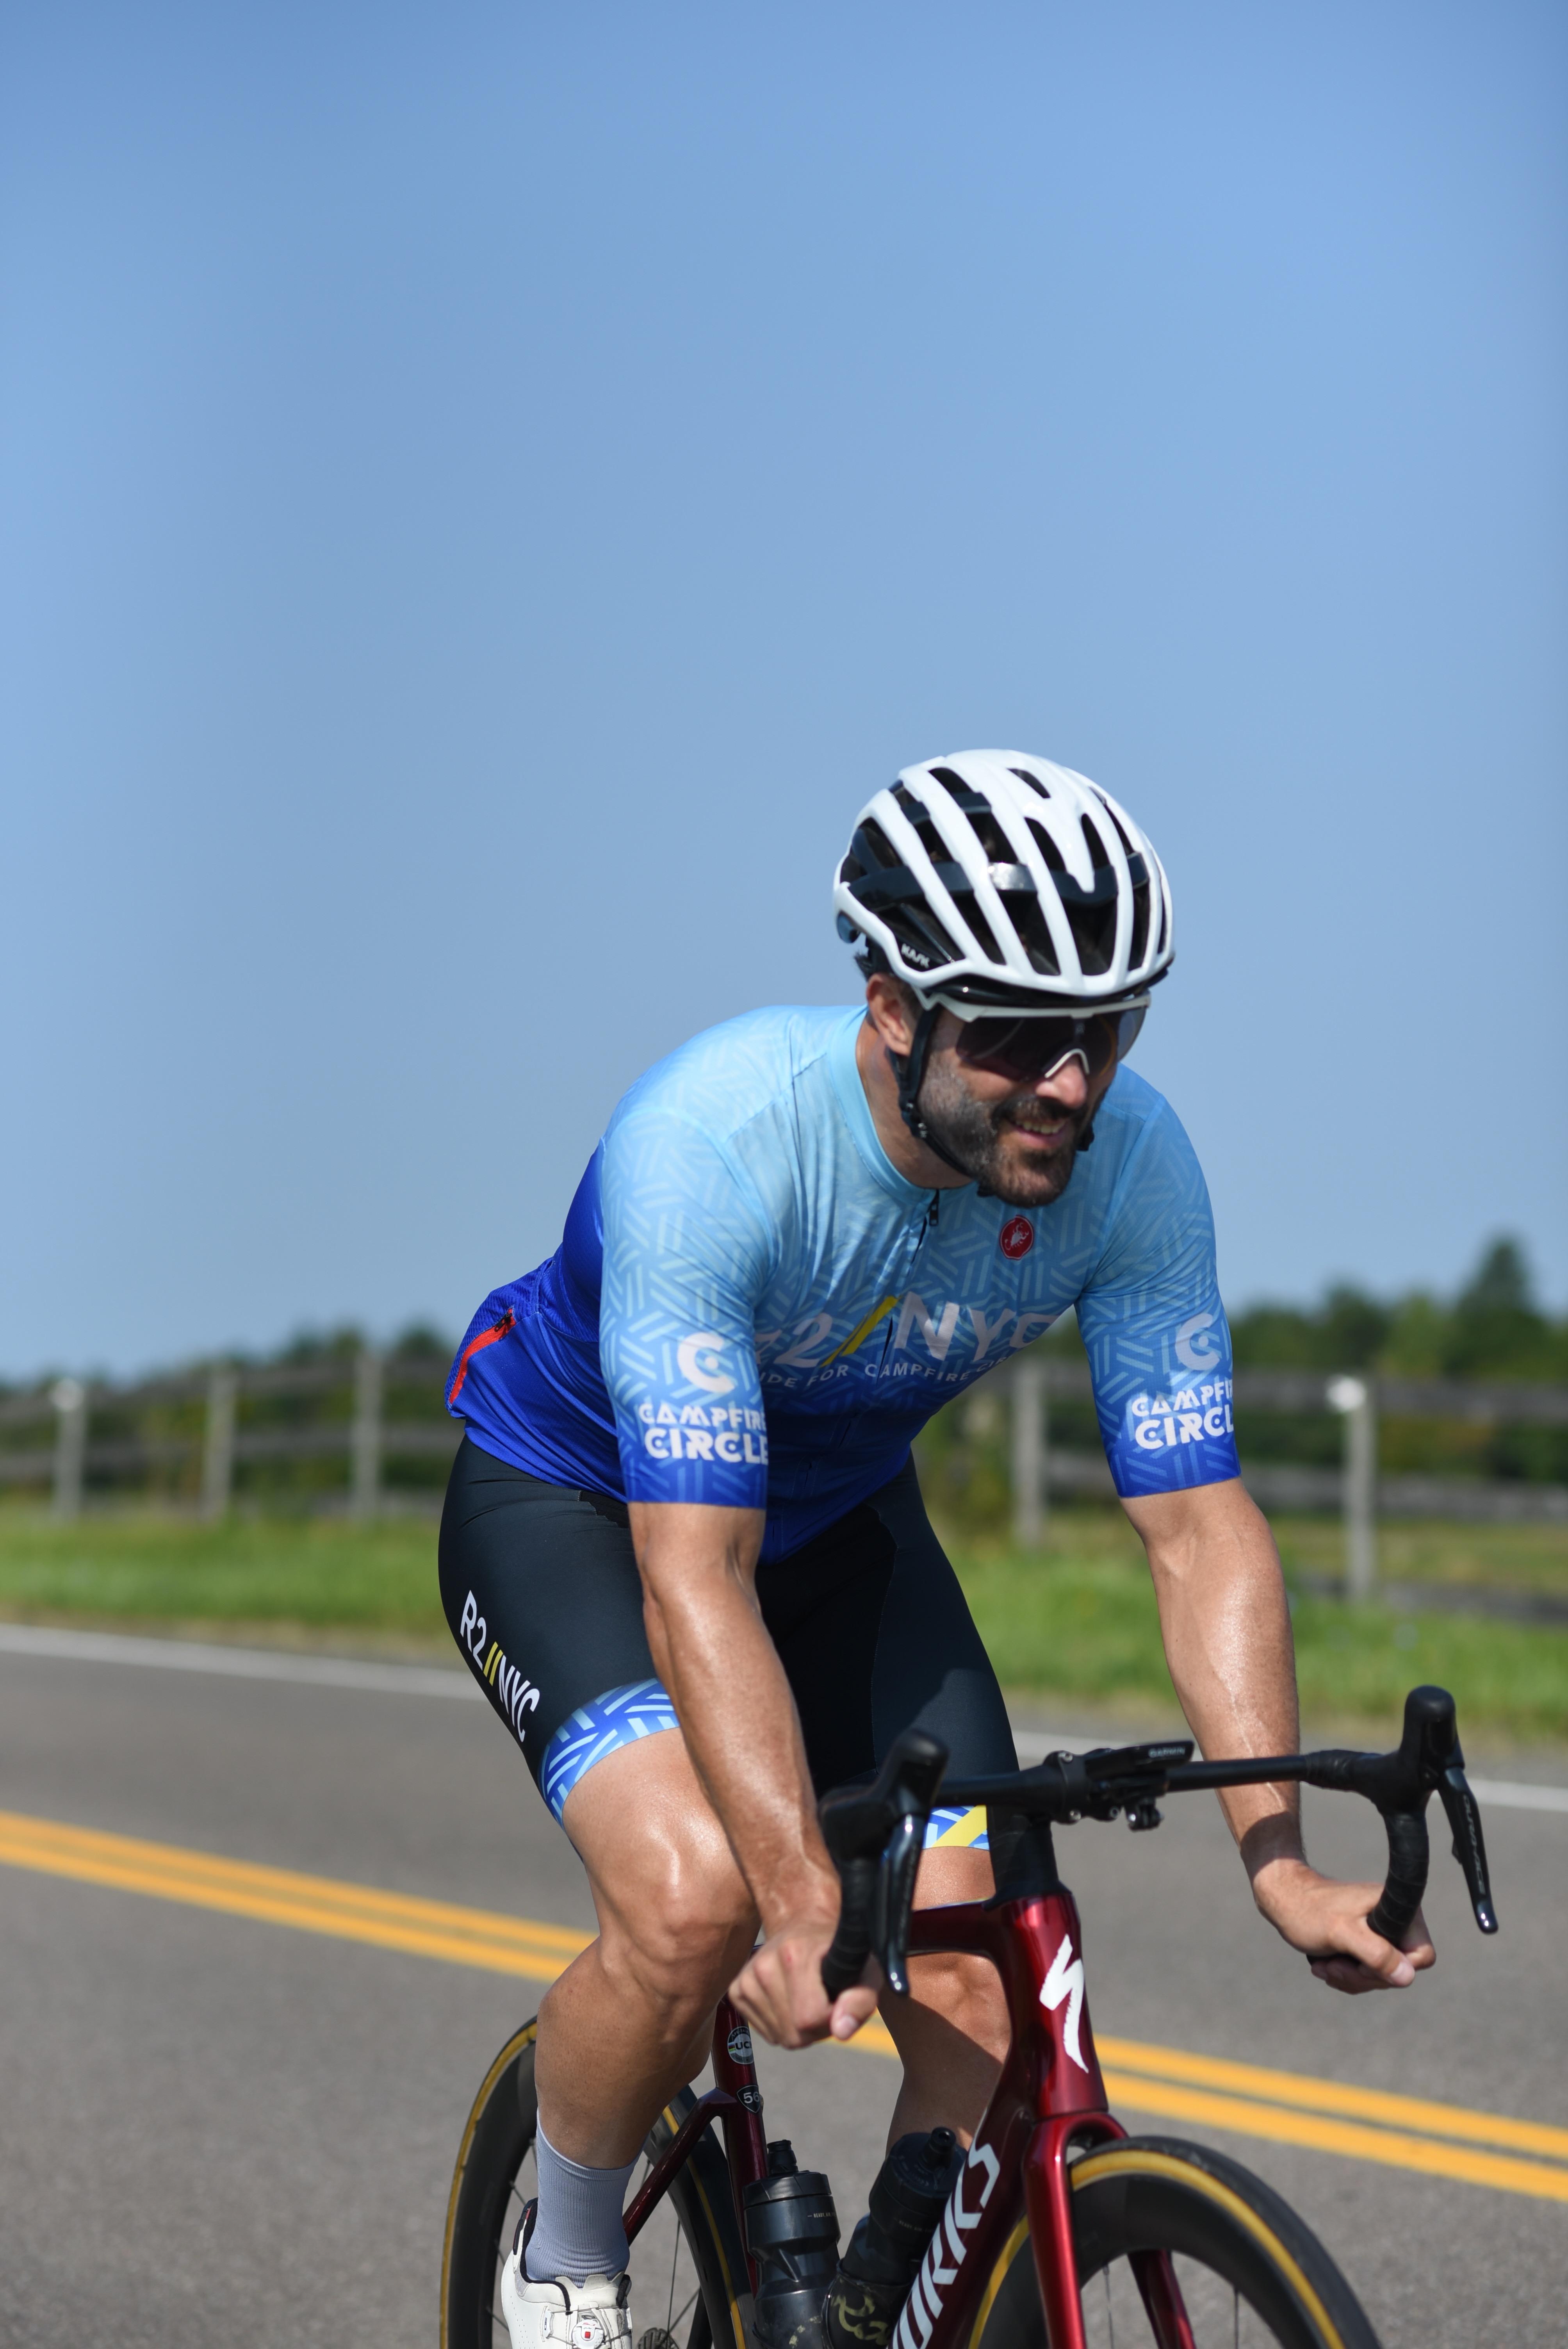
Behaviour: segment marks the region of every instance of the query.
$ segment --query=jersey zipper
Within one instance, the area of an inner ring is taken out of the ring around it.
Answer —
[[[903,1290],[906,1293],[912,1286],[927,1233],[938,1225],[940,1193],[934,1192],[927,1206],[913,1227],[913,1242],[902,1277]],[[901,1317],[889,1311],[883,1323],[882,1343],[878,1361],[879,1368],[886,1363],[894,1339],[897,1321]]]

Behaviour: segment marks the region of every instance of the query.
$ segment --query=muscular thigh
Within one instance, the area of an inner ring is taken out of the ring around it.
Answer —
[[[542,1481],[495,1459],[467,1441],[455,1464],[440,1532],[440,1578],[445,1613],[467,1664],[585,1864],[603,1933],[658,1961],[682,1946],[751,1933],[754,1914],[725,1836],[696,1778],[667,1695],[655,1674],[644,1628],[641,1583],[624,1507],[613,1500]]]

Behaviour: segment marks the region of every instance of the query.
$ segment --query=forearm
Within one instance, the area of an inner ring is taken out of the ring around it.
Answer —
[[[814,1797],[792,1692],[756,1600],[753,1576],[761,1527],[750,1512],[633,1505],[632,1526],[645,1583],[645,1619],[655,1667],[671,1694],[694,1764],[722,1824],[769,1935],[786,1920],[838,1915],[839,1885],[817,1827]]]
[[[1238,1482],[1126,1505],[1148,1548],[1168,1663],[1181,1707],[1207,1758],[1292,1753],[1299,1746],[1299,1724],[1293,1637],[1279,1557],[1266,1521]],[[1251,1875],[1274,1858],[1300,1857],[1299,1799],[1295,1786],[1275,1785],[1229,1790],[1220,1799]]]
[[[1186,1716],[1208,1758],[1286,1754],[1298,1750],[1299,1734],[1293,1639],[1279,1559],[1269,1528],[1238,1481],[1125,1503],[1149,1553],[1171,1673]],[[1220,1795],[1260,1909],[1292,1947],[1308,1955],[1318,1977],[1344,1992],[1408,1984],[1436,1956],[1418,1917],[1404,1951],[1394,1949],[1369,1928],[1377,1886],[1336,1883],[1308,1867],[1302,1849],[1297,1790],[1293,1785],[1230,1789]]]

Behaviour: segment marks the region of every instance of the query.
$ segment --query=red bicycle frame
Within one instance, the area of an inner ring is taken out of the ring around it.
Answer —
[[[1067,2159],[1074,2145],[1118,2140],[1126,2133],[1109,2114],[1088,2016],[1079,1920],[1073,1895],[1060,1885],[1048,1893],[997,1902],[917,1909],[911,1918],[910,1952],[958,1952],[985,1956],[997,1969],[1008,2006],[1012,2040],[1000,2077],[897,2324],[891,2349],[966,2349],[988,2308],[1001,2265],[1021,2226],[1028,2228],[1049,2349],[1085,2349]],[[625,2215],[628,2238],[634,2236],[707,2127],[722,2119],[741,2240],[745,2240],[743,2189],[767,2173],[766,2147],[748,2031],[726,2002],[719,2008],[713,2037],[716,2087],[699,2100],[654,2168]],[[1159,2349],[1193,2349],[1191,2333],[1169,2255],[1145,2252],[1131,2261]]]

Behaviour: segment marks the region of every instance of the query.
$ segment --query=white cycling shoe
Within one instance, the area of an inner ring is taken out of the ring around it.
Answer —
[[[520,2220],[514,2243],[501,2271],[500,2300],[512,2349],[632,2349],[628,2307],[630,2274],[588,2276],[582,2285],[568,2277],[539,2282],[527,2276],[523,2255],[536,2205],[530,2203]]]

